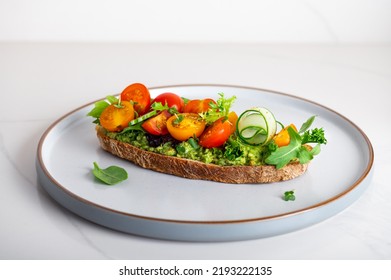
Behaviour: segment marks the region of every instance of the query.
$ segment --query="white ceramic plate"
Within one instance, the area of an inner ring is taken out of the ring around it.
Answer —
[[[270,184],[256,184],[238,185],[186,179],[143,169],[103,151],[99,146],[91,118],[85,115],[93,108],[93,103],[74,110],[51,125],[43,135],[38,146],[37,161],[38,179],[45,190],[60,204],[71,211],[93,222],[111,228],[133,234],[156,238],[192,241],[223,241],[259,238],[285,233],[306,227],[329,218],[347,207],[360,196],[369,182],[374,157],[371,143],[363,132],[349,120],[334,111],[313,102],[285,94],[261,89],[218,85],[185,85],[150,89],[152,97],[164,92],[173,92],[188,98],[218,98],[218,93],[223,92],[228,97],[233,95],[238,96],[233,109],[238,113],[254,106],[260,106],[268,108],[273,112],[278,120],[285,124],[294,123],[299,126],[312,115],[317,115],[313,127],[324,127],[328,144],[323,147],[322,151],[311,163],[309,169],[303,176],[289,181]],[[124,167],[128,171],[129,179],[115,186],[103,185],[94,178],[91,172],[94,160],[102,167],[116,165]],[[282,199],[283,193],[289,190],[295,190],[296,200],[287,202]]]

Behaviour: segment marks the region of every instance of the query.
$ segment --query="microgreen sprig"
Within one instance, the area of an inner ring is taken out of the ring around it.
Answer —
[[[283,200],[284,199],[286,201],[294,201],[296,199],[295,192],[294,190],[290,190],[292,191],[288,191],[284,192]]]

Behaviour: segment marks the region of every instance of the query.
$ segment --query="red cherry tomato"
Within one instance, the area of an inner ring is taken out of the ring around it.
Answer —
[[[174,107],[179,111],[177,112],[182,112],[183,106],[184,106],[184,102],[182,98],[176,94],[167,92],[168,93],[163,93],[157,96],[154,100],[154,102],[159,102],[163,105],[167,104],[170,108],[173,107]]]
[[[121,94],[121,100],[126,101],[132,101],[135,111],[140,115],[142,115],[146,113],[149,109],[151,103],[151,99],[149,91],[146,86],[140,83],[135,83],[130,85],[123,90]]]
[[[190,100],[185,106],[183,110],[184,113],[202,113],[208,111],[208,110],[210,107],[210,103],[217,103],[212,99],[208,98],[206,99],[200,100],[196,99],[194,100]]]
[[[199,144],[203,147],[207,148],[211,148],[218,147],[222,145],[227,141],[233,130],[233,125],[230,120],[225,117],[223,117],[214,122],[212,125],[207,128],[206,129],[199,139]]]
[[[142,128],[148,132],[149,133],[155,135],[164,135],[168,134],[167,124],[167,120],[172,116],[166,109],[159,114],[153,117],[148,119],[142,124]]]

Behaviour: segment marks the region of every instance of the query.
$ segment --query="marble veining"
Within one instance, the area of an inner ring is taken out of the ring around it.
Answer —
[[[308,1],[303,0],[302,2],[307,9],[313,14],[324,27],[327,32],[329,39],[331,43],[338,43],[341,41],[340,40],[336,32],[329,21],[328,17],[324,15],[322,11],[314,6],[314,4]]]

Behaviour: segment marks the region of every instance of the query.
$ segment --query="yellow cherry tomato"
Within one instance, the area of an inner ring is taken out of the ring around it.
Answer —
[[[231,124],[231,134],[235,132],[238,119],[238,115],[233,111],[228,114],[228,120]]]
[[[100,117],[100,123],[102,127],[109,131],[114,132],[119,132],[128,126],[130,121],[134,119],[135,115],[133,105],[128,101],[121,101],[120,105],[116,104],[112,104],[105,108]]]
[[[199,114],[189,113],[181,113],[171,116],[167,121],[167,128],[171,136],[176,139],[180,141],[185,141],[192,137],[199,137],[204,130],[206,125],[204,121],[200,119]]]

